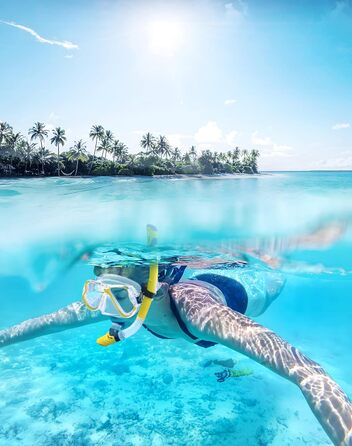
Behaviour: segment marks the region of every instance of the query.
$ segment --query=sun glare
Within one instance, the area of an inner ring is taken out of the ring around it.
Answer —
[[[183,41],[183,31],[182,27],[180,23],[174,21],[164,20],[159,20],[150,22],[147,28],[148,38],[148,43],[150,50],[156,53],[173,53],[182,45]]]

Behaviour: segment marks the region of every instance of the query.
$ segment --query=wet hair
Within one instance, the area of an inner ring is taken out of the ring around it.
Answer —
[[[165,267],[163,268],[159,268],[159,276],[158,278],[160,282],[164,282],[170,284],[174,284],[178,282],[182,277],[186,268],[186,265],[174,265],[170,264],[172,265],[161,265]]]
[[[165,263],[163,264],[159,264],[159,273],[158,280],[165,283],[172,284],[176,283],[181,279],[186,268],[186,265],[174,265]],[[123,270],[129,268],[133,268],[133,266],[123,266],[119,265],[104,267],[97,264],[94,268],[94,273],[96,276],[100,276],[104,274],[114,274],[123,275]],[[135,268],[149,268],[149,266],[145,265],[135,265]]]

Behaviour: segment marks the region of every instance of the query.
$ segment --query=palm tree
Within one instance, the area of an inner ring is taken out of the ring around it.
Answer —
[[[16,150],[16,146],[23,140],[23,138],[22,134],[18,132],[19,133],[14,133],[8,134],[8,136],[6,138],[7,143],[9,144],[10,152],[10,167],[12,167],[12,164],[13,156]]]
[[[102,141],[105,132],[103,126],[99,125],[93,125],[90,131],[89,136],[95,143],[94,149],[93,158],[92,162],[90,166],[89,173],[90,173],[95,160],[96,151],[97,149],[97,145],[99,141]]]
[[[120,150],[120,141],[117,139],[116,139],[112,142],[111,147],[111,151],[113,159],[113,162],[115,162],[115,159],[119,156]]]
[[[147,150],[148,155],[149,154],[154,152],[156,141],[155,137],[149,132],[147,132],[144,136],[143,134],[140,144],[143,149]]]
[[[36,152],[36,144],[34,143],[30,143],[27,141],[25,141],[23,147],[23,152],[25,160],[25,172],[27,169],[27,165],[29,162],[29,168],[31,168],[33,159]]]
[[[11,134],[8,138],[10,142],[11,148],[13,150],[15,150],[16,145],[23,139],[23,135],[19,132],[17,133],[11,133]]]
[[[39,139],[40,145],[41,150],[43,150],[43,144],[45,140],[45,137],[49,136],[48,135],[48,131],[45,127],[45,124],[40,122],[36,122],[29,130],[28,132],[31,137],[30,139],[31,141]]]
[[[133,169],[136,165],[137,162],[139,158],[139,154],[129,154],[128,156],[127,163],[127,167],[133,170]]]
[[[171,152],[171,147],[166,137],[167,136],[164,136],[160,135],[157,141],[156,146],[157,150],[157,154],[162,157],[165,156],[166,158],[170,156]]]
[[[9,137],[12,133],[12,127],[6,122],[0,122],[0,148],[3,142],[3,141],[7,142]]]
[[[260,154],[258,150],[254,149],[250,152],[249,159],[250,157],[250,164],[252,172],[253,173],[257,173],[258,171],[258,166],[257,161]]]
[[[107,140],[108,144],[108,148],[106,149],[105,158],[106,158],[108,153],[111,154],[112,152],[112,145],[114,140],[114,136],[112,132],[109,130],[108,129],[105,133],[105,139]]]
[[[229,161],[232,166],[233,170],[236,172],[240,172],[241,170],[240,151],[240,150],[237,146],[236,148],[232,150],[227,152],[229,160]]]
[[[112,132],[113,131],[107,130],[105,132],[105,136],[108,141],[111,142],[114,140],[114,136]]]
[[[113,161],[115,161],[115,159],[120,163],[124,162],[126,159],[128,155],[128,150],[126,145],[120,141],[115,139],[111,147],[111,151],[113,155]]]
[[[172,156],[173,160],[176,162],[181,160],[182,158],[181,152],[177,146],[173,151]]]
[[[189,155],[190,159],[194,162],[197,156],[196,147],[193,145],[192,145],[189,151]]]
[[[182,159],[186,164],[189,164],[191,162],[190,153],[188,152],[186,152]]]
[[[73,147],[72,147],[68,153],[68,160],[76,162],[75,172],[75,176],[77,176],[78,171],[79,161],[83,162],[88,160],[88,158],[86,148],[86,143],[81,140],[75,142]]]
[[[111,147],[111,144],[108,139],[104,136],[104,137],[97,148],[97,152],[102,152],[103,159],[104,157],[104,151],[105,153],[105,154],[109,152]],[[106,157],[105,158],[106,160]]]
[[[251,169],[250,157],[248,153],[248,150],[244,149],[241,154],[241,171],[245,173],[248,173]]]
[[[51,144],[55,145],[57,149],[57,173],[59,177],[60,175],[60,144],[62,147],[65,143],[66,139],[65,132],[65,130],[60,127],[56,127],[52,132],[53,136],[50,140]]]
[[[129,153],[128,152],[128,147],[123,143],[121,143],[120,146],[120,162],[123,163],[127,161]]]
[[[53,160],[53,153],[48,150],[44,148],[41,148],[37,153],[40,164],[41,162],[42,170],[42,174],[45,175],[45,165],[50,164]]]

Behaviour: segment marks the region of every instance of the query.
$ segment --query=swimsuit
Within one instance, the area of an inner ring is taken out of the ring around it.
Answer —
[[[244,314],[247,308],[248,301],[248,297],[244,287],[236,280],[223,276],[215,274],[200,274],[189,281],[193,280],[203,282],[198,285],[203,286],[209,289],[209,293],[211,293],[214,286],[217,290],[216,291],[220,290],[226,301],[228,307],[242,314]],[[179,313],[171,292],[169,293],[170,299],[170,308],[177,321],[180,328],[196,345],[206,348],[216,345],[216,343],[209,341],[200,340],[191,333],[182,319]],[[171,339],[164,336],[160,335],[144,325],[145,328],[154,335],[163,339]],[[182,281],[178,283],[182,286]]]

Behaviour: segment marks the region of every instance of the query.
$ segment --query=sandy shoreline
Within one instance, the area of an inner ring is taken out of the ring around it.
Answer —
[[[241,173],[227,174],[183,174],[161,175],[155,175],[151,176],[143,175],[133,175],[129,176],[119,175],[112,175],[108,176],[102,175],[101,176],[95,175],[59,176],[61,177],[55,176],[0,176],[0,180],[6,180],[13,179],[11,180],[24,179],[45,179],[50,178],[63,180],[80,179],[109,178],[134,179],[132,178],[143,179],[175,179],[180,180],[195,179],[200,180],[223,179],[239,179],[256,178],[266,176],[271,176],[274,174],[265,172],[264,173],[250,174]]]

